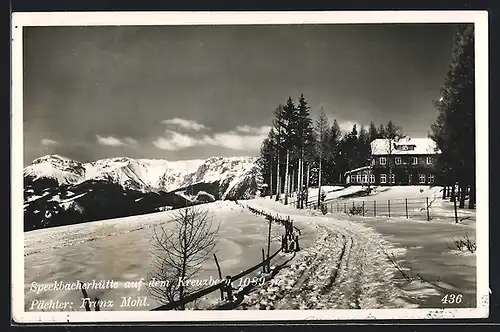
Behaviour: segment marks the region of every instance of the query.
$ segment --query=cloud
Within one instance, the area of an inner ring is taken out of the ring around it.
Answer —
[[[97,134],[96,136],[97,140],[98,143],[105,146],[120,147],[129,146],[133,146],[137,145],[138,142],[134,139],[129,137],[126,137],[122,139],[111,136],[104,137]]]
[[[204,144],[200,140],[188,135],[169,130],[166,129],[167,137],[160,137],[156,139],[153,143],[157,148],[170,151],[176,151]]]
[[[238,126],[233,130],[217,133],[210,135],[195,136],[184,134],[170,130],[166,130],[166,137],[158,137],[153,143],[157,148],[170,151],[176,151],[188,148],[200,146],[217,146],[234,150],[242,150],[247,151],[259,149],[263,141],[267,136],[270,129],[270,126],[255,127],[251,127],[246,125],[244,126]]]
[[[41,140],[41,144],[45,146],[50,146],[59,145],[61,144],[57,141],[51,139],[45,138]]]
[[[162,123],[169,125],[173,125],[183,129],[197,131],[199,131],[203,129],[208,129],[206,126],[195,121],[191,120],[184,119],[178,118],[171,118],[173,119],[163,120]]]
[[[271,128],[271,126],[252,127],[247,125],[242,125],[244,126],[236,126],[235,131],[236,131],[244,133],[250,133],[256,135],[267,135],[269,132]]]

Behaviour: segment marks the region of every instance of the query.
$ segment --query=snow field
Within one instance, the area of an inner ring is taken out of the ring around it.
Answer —
[[[153,264],[153,232],[156,226],[163,225],[167,230],[176,210],[144,215],[38,230],[25,233],[25,306],[27,311],[32,300],[51,300],[71,301],[75,304],[71,310],[86,310],[77,306],[83,295],[78,291],[67,291],[49,292],[37,294],[29,291],[31,282],[48,283],[56,281],[64,281],[73,282],[77,280],[88,282],[94,280],[111,280],[118,281],[122,284],[126,281],[135,281],[143,278],[147,280]],[[246,209],[230,201],[221,201],[198,206],[207,208],[213,217],[215,223],[220,222],[219,242],[216,248],[216,254],[222,269],[223,277],[236,274],[253,266],[261,261],[261,248],[267,249],[268,222],[262,217],[255,216]],[[131,310],[149,310],[161,304],[151,298],[144,286],[141,290],[120,287],[112,290],[89,290],[89,296],[96,297],[104,301],[112,300],[116,303],[124,296],[148,296],[149,307],[138,307]],[[197,279],[219,278],[215,262],[212,258],[203,266]],[[271,254],[280,248],[281,235],[284,231],[273,223],[272,232]],[[219,292],[215,292],[202,299],[201,304],[214,303],[220,297]],[[313,227],[311,233],[301,238],[301,246],[308,247],[315,236]],[[280,255],[272,262],[277,264],[287,259],[286,255]],[[101,309],[104,310],[123,310],[117,307]],[[256,270],[249,278],[258,274]]]
[[[452,241],[467,234],[475,242],[475,222],[471,219],[468,224],[458,224],[437,221],[421,222],[404,218],[370,217],[353,216],[329,213],[325,216],[314,210],[298,210],[290,206],[286,206],[269,199],[257,199],[252,202],[256,208],[261,207],[270,211],[290,214],[292,218],[327,228],[335,234],[351,233],[353,258],[347,266],[351,269],[362,271],[361,275],[380,276],[372,278],[364,276],[359,279],[355,276],[346,279],[345,285],[352,284],[337,297],[358,300],[347,303],[337,300],[333,302],[339,307],[383,308],[392,307],[413,307],[436,308],[443,307],[441,300],[446,294],[462,294],[463,300],[454,307],[475,307],[476,283],[475,276],[476,270],[475,253],[454,250]],[[339,241],[334,235],[328,242],[328,246],[319,247],[319,253],[329,252],[329,257],[336,257],[335,253],[327,250],[335,248]],[[420,192],[420,188],[402,189],[393,191],[383,190],[385,197],[395,197],[402,192],[406,194]],[[412,278],[410,283],[396,268],[387,255],[391,256],[402,270]],[[377,290],[390,295],[380,302]],[[361,296],[352,295],[356,284],[361,284],[361,292],[355,289],[354,294],[366,294]],[[311,264],[322,264],[320,259],[315,256]],[[312,296],[318,303],[331,301]],[[392,280],[392,286],[383,286],[386,280]],[[335,271],[331,263],[328,263],[330,270]],[[332,293],[344,288],[340,285]],[[287,277],[295,273],[288,271]],[[313,304],[305,302],[306,307]],[[391,290],[384,291],[385,287]],[[319,245],[320,241],[314,244]]]

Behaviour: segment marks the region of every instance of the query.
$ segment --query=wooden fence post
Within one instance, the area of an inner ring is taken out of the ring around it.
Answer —
[[[262,261],[263,263],[262,268],[262,272],[265,273],[266,273],[266,268],[265,259],[266,261],[265,252],[263,248],[262,250]]]
[[[344,201],[344,213],[347,213],[346,207],[346,203]]]
[[[84,299],[85,307],[86,311],[91,311],[89,299],[88,301],[88,295],[84,286],[84,283],[82,282],[80,282],[82,294],[83,294],[85,301]]]
[[[374,201],[374,217],[376,217],[376,201]]]
[[[456,198],[453,197],[454,209],[455,223],[458,224],[458,218],[457,209]]]
[[[362,212],[364,218],[365,215],[365,203],[363,200],[362,205]]]
[[[268,236],[267,251],[267,257],[269,258],[270,254],[270,250],[271,234],[271,226],[272,222],[271,220],[273,219],[269,218]]]
[[[296,246],[295,247],[295,251],[299,251],[300,250],[299,243],[299,237],[297,234],[295,237]]]
[[[232,277],[230,276],[226,276],[226,287],[227,297],[228,301],[233,301],[232,288]]]
[[[355,206],[355,202],[353,201],[352,206],[353,212],[354,214]]]
[[[405,205],[406,217],[408,220],[408,201],[406,197],[405,199]]]
[[[426,197],[426,207],[427,217],[427,221],[430,221],[429,208],[429,204],[428,197]]]
[[[218,271],[219,279],[223,280],[222,279],[222,275],[220,266],[217,258],[215,253],[213,253],[213,254]],[[222,289],[221,290],[221,300],[225,299],[224,298],[224,293]]]
[[[390,200],[388,200],[388,217],[390,218],[391,217],[390,210]]]
[[[100,311],[99,300],[100,299],[96,297],[94,301],[95,301],[95,306],[94,304],[95,311]]]
[[[286,234],[282,236],[282,246],[281,246],[283,251],[286,253],[288,252],[288,245],[287,240],[287,236]]]

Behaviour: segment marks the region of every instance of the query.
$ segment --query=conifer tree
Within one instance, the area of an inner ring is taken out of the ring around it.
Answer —
[[[470,185],[469,208],[475,208],[475,89],[474,56],[474,26],[470,24],[460,24],[457,29],[452,50],[452,60],[446,77],[441,89],[441,99],[435,103],[438,113],[436,121],[431,127],[432,132],[429,136],[436,141],[438,147],[442,152],[438,159],[438,164],[442,171],[441,180],[453,186],[458,182],[461,194],[459,207],[464,207],[467,189]]]
[[[304,196],[303,192],[304,188],[304,166],[306,147],[307,146],[314,142],[312,121],[310,117],[310,113],[308,104],[303,94],[301,94],[298,103],[297,107],[298,137],[299,145],[298,143],[299,153],[298,159],[299,163],[298,170],[299,175],[298,182],[299,196],[297,202],[297,207],[301,209],[304,207]]]
[[[316,141],[316,150],[318,157],[318,199],[317,203],[319,208],[321,201],[321,189],[323,177],[323,165],[324,161],[328,159],[330,150],[329,143],[329,124],[327,116],[322,106],[319,112],[315,125]]]
[[[280,156],[283,142],[282,141],[283,136],[282,135],[282,127],[283,123],[282,119],[283,115],[283,108],[280,103],[275,111],[275,118],[273,121],[273,130],[274,128],[276,142],[275,147],[276,171],[276,201],[279,201],[281,193],[281,175],[280,171],[281,165],[281,161]]]
[[[285,194],[284,203],[288,205],[288,200],[290,195],[290,191],[293,191],[292,181],[290,170],[291,160],[292,156],[296,154],[297,138],[297,112],[296,107],[291,97],[289,97],[282,110],[282,115],[280,119],[282,131],[283,139],[283,147],[285,150],[286,161],[285,164]]]

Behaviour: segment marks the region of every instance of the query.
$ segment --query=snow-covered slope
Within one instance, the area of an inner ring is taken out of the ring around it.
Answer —
[[[208,159],[198,168],[196,172],[185,177],[184,185],[189,185],[197,183],[219,183],[220,190],[219,192],[221,199],[234,198],[232,197],[251,198],[235,194],[244,186],[244,190],[250,190],[249,196],[254,196],[262,183],[256,163],[257,159],[253,157],[231,157],[227,158],[217,157],[213,157]]]
[[[260,183],[255,157],[235,157],[227,158],[215,157],[204,160],[192,160],[170,161],[158,159],[135,159],[124,157],[103,159],[87,163],[83,163],[56,155],[49,155],[37,159],[24,169],[24,177],[29,177],[32,182],[41,179],[55,179],[59,185],[69,185],[81,183],[88,180],[103,180],[121,185],[125,189],[131,189],[144,192],[157,191],[169,191],[199,183],[218,183],[222,190],[219,195],[223,200],[232,192],[241,187],[242,184],[251,182]],[[248,177],[257,177],[256,181],[249,181]]]
[[[210,158],[206,160],[196,160],[174,161],[146,159],[134,159],[125,157],[104,159],[86,163],[82,163],[56,155],[50,155],[35,160],[33,164],[24,169],[24,209],[25,229],[29,230],[33,229],[115,217],[149,213],[165,208],[175,208],[222,199],[242,199],[253,198],[258,195],[262,182],[262,178],[256,162],[257,158],[246,157],[224,158]]]
[[[25,177],[29,177],[34,180],[41,178],[47,178],[56,180],[59,185],[78,183],[85,177],[85,168],[83,164],[77,161],[73,160],[57,155],[48,155],[46,156],[35,159],[32,164],[24,169],[23,173]]]

